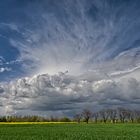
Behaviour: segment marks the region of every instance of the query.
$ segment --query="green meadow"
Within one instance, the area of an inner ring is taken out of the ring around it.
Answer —
[[[138,124],[1,124],[0,127],[0,140],[140,140],[140,125]]]

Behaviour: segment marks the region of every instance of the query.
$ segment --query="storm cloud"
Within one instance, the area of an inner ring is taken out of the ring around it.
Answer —
[[[1,106],[4,110],[3,114],[11,114],[22,113],[28,114],[30,111],[35,113],[42,112],[53,112],[54,116],[59,110],[63,116],[66,112],[79,111],[87,107],[96,110],[106,107],[113,107],[126,106],[138,108],[137,105],[139,104],[140,94],[139,96],[140,88],[140,82],[133,78],[125,78],[117,80],[112,80],[107,78],[103,79],[94,80],[94,76],[96,77],[96,74],[92,75],[93,79],[92,80],[87,77],[87,75],[75,77],[64,73],[58,73],[60,74],[51,75],[45,74],[41,75],[37,75],[33,77],[19,79],[13,82],[0,84],[0,94]]]

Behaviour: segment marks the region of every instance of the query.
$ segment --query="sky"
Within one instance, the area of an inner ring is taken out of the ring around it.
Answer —
[[[139,109],[140,99],[140,15],[140,0],[53,0],[1,0],[0,7],[0,115],[33,115],[62,116],[66,115],[71,116],[75,113],[87,108],[96,111],[105,108],[113,108],[122,107],[134,109]]]

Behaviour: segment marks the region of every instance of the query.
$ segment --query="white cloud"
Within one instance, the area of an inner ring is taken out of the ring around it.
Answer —
[[[66,74],[60,73],[56,75],[50,75],[46,74],[42,75],[36,75],[36,76],[19,79],[8,84],[6,83],[1,83],[0,87],[0,95],[1,105],[4,111],[3,113],[8,114],[16,113],[23,114],[27,114],[32,112],[36,113],[41,112],[49,112],[55,115],[59,112],[62,114],[68,112],[73,112],[76,110],[81,110],[86,107],[91,107],[89,108],[95,107],[93,108],[99,110],[99,106],[104,109],[104,106],[113,107],[109,105],[117,106],[123,106],[127,105],[128,106],[137,108],[137,105],[140,103],[138,99],[140,98],[139,94],[140,90],[140,82],[133,78],[128,78],[117,81],[112,80],[108,79],[97,80],[88,80],[88,77],[83,79],[79,79],[78,77],[68,75]]]
[[[13,69],[6,67],[1,67],[0,69],[0,73],[2,73],[6,71],[11,71]]]
[[[50,11],[46,7],[46,12],[41,8],[35,3],[31,3],[39,8],[36,10],[40,13],[37,24],[35,21],[36,28],[23,30],[21,34],[23,39],[10,39],[11,44],[19,50],[20,54],[20,59],[24,61],[30,61],[32,66],[33,67],[29,67],[25,62],[23,67],[25,71],[28,71],[33,74],[40,74],[45,73],[54,74],[60,71],[64,71],[68,70],[70,74],[76,75],[80,73],[80,74],[88,70],[88,67],[92,67],[93,63],[105,60],[112,51],[114,51],[113,47],[106,52],[106,47],[108,47],[108,43],[113,39],[113,35],[116,33],[116,29],[114,23],[110,21],[109,24],[106,19],[103,26],[99,24],[104,16],[101,12],[99,16],[99,21],[93,22],[93,18],[87,15],[87,11],[92,10],[96,10],[96,5],[99,9],[101,4],[97,2],[95,7],[94,2],[91,2],[91,5],[83,1],[76,1],[76,7],[74,6],[75,10],[73,11],[70,6],[72,3],[64,0],[64,7],[62,7],[62,13],[67,13],[68,16],[63,15],[58,20],[58,13],[54,13],[57,11]],[[33,17],[34,13],[28,11],[28,15]],[[29,7],[33,7],[29,3]],[[91,9],[93,5],[95,9]],[[78,16],[75,15],[77,12]]]
[[[4,65],[2,64],[6,61],[5,60],[1,55],[0,58],[0,65]]]
[[[14,23],[0,23],[0,28],[8,28],[13,31],[19,32],[19,30],[18,26]]]
[[[23,60],[23,69],[31,75],[37,74],[41,74],[45,73],[54,74],[60,71],[64,71],[68,70],[70,74],[76,75],[81,74],[90,70],[100,70],[113,76],[120,74],[124,74],[126,71],[133,70],[133,68],[139,66],[140,62],[139,48],[137,44],[139,35],[131,34],[131,29],[135,27],[134,22],[127,23],[128,20],[134,21],[134,16],[129,16],[130,11],[128,7],[124,10],[122,15],[119,14],[121,11],[114,6],[114,10],[112,10],[110,3],[106,2],[105,13],[102,9],[105,7],[101,2],[97,1],[89,1],[89,2],[77,0],[73,6],[73,1],[63,1],[61,6],[59,7],[57,2],[52,6],[56,7],[54,9],[49,7],[47,2],[43,1],[42,4],[47,6],[45,11],[39,3],[30,3],[25,9],[29,18],[31,17],[32,23],[34,23],[34,27],[27,26],[27,27],[19,25],[23,32],[19,32],[20,35],[15,39],[11,37],[10,40],[11,45],[17,48],[20,54],[18,59]],[[11,29],[19,30],[17,25],[13,23],[7,23],[6,25],[10,25]],[[36,7],[36,13],[32,12],[32,7]],[[134,49],[128,49],[130,46],[134,46]],[[139,24],[139,18],[135,19]],[[128,28],[127,24],[131,24]]]

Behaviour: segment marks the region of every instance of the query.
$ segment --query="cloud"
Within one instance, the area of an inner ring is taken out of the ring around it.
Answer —
[[[6,67],[3,65],[7,63],[5,59],[1,56],[0,57],[0,67],[1,65],[0,69],[0,73],[6,72],[7,70],[7,72],[13,70],[11,68],[7,67]]]
[[[1,55],[0,58],[0,65],[4,65],[2,64],[6,61],[5,60]]]
[[[140,80],[139,76],[140,72],[140,30],[140,22],[139,18],[140,12],[139,8],[140,4],[138,1],[134,3],[133,1],[125,2],[127,1],[106,1],[102,2],[97,0],[92,1],[80,0],[62,0],[62,3],[56,1],[54,2],[42,0],[42,2],[30,2],[22,9],[28,20],[25,24],[24,23],[1,23],[0,27],[8,29],[19,33],[14,36],[9,37],[9,41],[11,45],[18,50],[19,54],[16,61],[5,62],[6,65],[22,62],[22,70],[31,77],[20,78],[9,83],[0,83],[0,105],[3,113],[8,114],[17,113],[22,114],[46,112],[63,115],[63,114],[77,110],[80,110],[87,107],[93,109],[93,108],[98,109],[106,107],[112,107],[117,106],[137,108],[140,102],[139,96],[140,88]],[[0,70],[1,72],[6,70],[3,66]],[[0,64],[4,61],[0,57]],[[66,73],[61,73],[65,71],[69,71]]]
[[[8,61],[3,64],[7,64],[6,65],[18,64],[22,62],[22,60],[15,59],[17,60],[13,60],[8,62]]]
[[[60,71],[64,71],[68,70],[70,74],[76,75],[81,74],[91,69],[98,66],[98,64],[110,61],[125,51],[130,49],[139,47],[139,27],[140,23],[139,16],[139,7],[136,6],[140,5],[130,1],[130,6],[128,6],[126,2],[114,2],[106,1],[104,6],[104,4],[96,0],[94,1],[77,0],[76,2],[72,0],[71,2],[62,0],[61,5],[59,2],[51,3],[44,1],[41,3],[35,2],[37,3],[32,2],[28,3],[28,7],[25,7],[25,16],[26,12],[30,20],[28,22],[32,26],[26,26],[20,27],[21,31],[19,36],[16,39],[11,37],[10,40],[11,45],[17,48],[20,53],[19,59],[23,61],[23,70],[27,72],[32,75],[37,74],[41,74],[45,73],[54,74]],[[127,63],[125,63],[125,60],[121,59],[122,60],[114,60],[114,68],[119,69],[122,71],[128,67]],[[115,61],[119,62],[119,66],[115,65]],[[129,64],[130,65],[134,64],[132,60]],[[130,60],[128,58],[127,62]],[[119,7],[115,5],[119,5]],[[130,11],[134,11],[133,13]]]
[[[7,28],[13,31],[19,32],[19,30],[18,26],[14,23],[0,23],[0,28]]]
[[[0,69],[0,73],[6,72],[7,71],[11,71],[13,69],[6,67],[1,67]]]
[[[14,60],[6,61],[4,57],[0,56],[0,63],[1,67],[4,66],[8,65],[12,65],[22,63],[22,60],[18,59]],[[10,71],[10,68],[6,67],[2,67],[4,68],[0,68],[1,70],[2,71],[6,71],[4,70],[9,71]]]
[[[109,107],[115,106],[116,107],[125,106],[133,108],[137,108],[137,106],[140,102],[139,102],[140,82],[133,78],[128,78],[117,80],[106,79],[98,80],[89,80],[86,76],[82,79],[78,77],[73,76],[63,73],[58,73],[60,74],[52,75],[45,74],[41,75],[36,75],[32,77],[28,77],[19,79],[15,81],[8,83],[0,83],[0,95],[1,105],[4,114],[16,114],[14,113],[23,114],[27,114],[33,112],[37,114],[39,112],[45,113],[46,111],[50,116],[50,112],[55,116],[58,112],[63,115],[69,112],[73,112],[77,110],[81,110],[87,107],[92,109],[97,110],[106,106]]]

